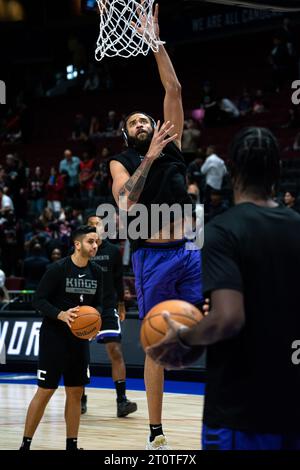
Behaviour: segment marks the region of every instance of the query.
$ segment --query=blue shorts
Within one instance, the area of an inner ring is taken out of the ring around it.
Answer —
[[[186,240],[181,240],[168,243],[146,243],[132,255],[133,270],[135,275],[135,285],[139,310],[139,316],[142,320],[151,308],[162,301],[174,299],[180,299],[199,306],[203,303],[202,284],[202,272],[201,253],[199,249],[186,249]]]
[[[298,433],[271,434],[263,433],[245,432],[224,428],[212,429],[203,424],[202,435],[202,449],[205,450],[300,450],[300,434]]]

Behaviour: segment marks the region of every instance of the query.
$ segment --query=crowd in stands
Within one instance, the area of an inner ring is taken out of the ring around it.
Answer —
[[[79,111],[70,124],[70,134],[65,136],[65,149],[62,155],[57,155],[55,164],[34,166],[25,160],[18,150],[18,144],[27,142],[28,114],[29,105],[24,103],[21,92],[11,109],[0,116],[0,143],[2,156],[0,162],[0,247],[2,276],[0,270],[0,303],[7,302],[5,287],[10,278],[18,278],[22,280],[18,287],[34,290],[49,264],[71,252],[71,230],[84,222],[86,215],[103,202],[113,202],[110,179],[107,162],[113,151],[106,142],[121,138],[125,115],[119,109],[119,115],[113,109],[103,110],[101,115],[87,115]],[[182,148],[187,164],[187,188],[195,204],[204,204],[205,223],[229,208],[233,204],[229,172],[224,151],[219,152],[219,142],[202,143],[208,131],[241,123],[246,119],[258,116],[265,117],[266,128],[270,114],[277,111],[272,108],[272,93],[279,96],[287,81],[297,68],[299,53],[290,21],[286,19],[279,34],[274,35],[272,48],[268,59],[273,72],[273,91],[265,92],[262,88],[242,87],[238,96],[227,96],[217,90],[217,85],[205,79],[199,89],[198,107],[186,111],[182,143]],[[73,61],[78,71],[85,70],[83,74],[78,74],[74,80],[69,80],[64,76],[57,77],[57,83],[50,89],[39,94],[49,98],[67,93],[70,86],[80,86],[83,94],[93,94],[100,90],[111,90],[114,85],[109,70],[106,66],[97,67],[87,64],[80,44],[73,38],[69,45],[74,54]],[[288,146],[282,148],[282,152],[300,151],[300,117],[297,107],[287,104],[286,117],[282,116],[281,130],[294,132],[293,139]],[[298,193],[300,186],[292,182],[274,193],[274,198],[291,209],[300,212]],[[124,240],[111,240],[120,246],[128,279],[125,289],[127,305],[135,307],[133,282],[128,247]],[[289,173],[292,179],[300,170],[300,165],[296,168],[286,168],[285,175]],[[82,152],[77,154],[72,149],[78,142],[84,145]],[[6,152],[6,145],[16,144],[16,152]]]

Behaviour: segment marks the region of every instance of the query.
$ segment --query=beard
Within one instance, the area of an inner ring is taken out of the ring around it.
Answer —
[[[145,135],[145,133],[139,134],[140,135],[134,137],[128,136],[128,147],[133,148],[138,151],[141,155],[145,155],[147,152],[149,148],[153,135],[154,131],[152,130],[149,134]]]

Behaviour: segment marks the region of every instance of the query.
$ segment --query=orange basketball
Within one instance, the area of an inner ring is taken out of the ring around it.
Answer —
[[[164,336],[168,328],[166,322],[160,313],[165,310],[169,311],[172,319],[186,326],[191,327],[198,323],[203,318],[203,314],[193,305],[187,302],[180,300],[167,300],[156,305],[149,311],[143,321],[140,336],[141,343],[144,349],[149,346],[151,346],[163,339]]]
[[[73,334],[77,337],[81,339],[89,339],[95,336],[101,327],[101,317],[98,311],[94,308],[90,306],[80,306],[78,313],[77,311],[77,316],[71,326],[71,330]]]

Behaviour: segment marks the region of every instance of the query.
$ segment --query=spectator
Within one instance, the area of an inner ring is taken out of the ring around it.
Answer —
[[[49,207],[46,207],[42,212],[42,213],[39,218],[39,219],[46,228],[50,222],[51,223],[56,220],[53,212]]]
[[[187,190],[189,195],[194,203],[200,203],[200,192],[198,186],[195,184],[190,184]]]
[[[279,92],[284,86],[286,82],[289,77],[290,67],[290,57],[287,45],[284,39],[282,34],[276,34],[273,38],[273,47],[270,54],[269,59],[273,72],[273,81],[276,92]]]
[[[90,123],[89,132],[89,138],[93,139],[97,139],[102,137],[101,129],[101,125],[100,120],[97,116],[92,116]]]
[[[229,206],[223,199],[223,197],[221,191],[213,190],[210,193],[210,199],[205,209],[206,209],[205,214],[205,223],[211,220],[211,219],[227,210]]]
[[[22,158],[15,154],[10,154],[6,156],[6,167],[7,179],[9,194],[13,202],[15,214],[20,218],[25,217],[27,210],[26,189],[28,184],[27,181],[28,174],[27,173],[26,165]]]
[[[114,110],[110,110],[107,117],[104,125],[105,137],[113,137],[117,136],[117,132],[119,128],[119,119],[118,121],[116,117],[116,113]]]
[[[294,27],[290,18],[286,17],[283,20],[282,27],[282,31],[281,29],[283,39],[286,44],[290,57],[294,57],[297,56],[297,45],[298,41],[296,36],[296,32]]]
[[[75,120],[73,126],[71,139],[75,141],[86,141],[88,138],[89,128],[88,123],[85,117],[81,113],[77,113],[75,116]]]
[[[25,279],[25,288],[35,290],[43,275],[46,271],[46,269],[50,262],[48,258],[45,257],[43,253],[41,244],[36,242],[33,247],[32,253],[29,257],[25,258],[23,268],[23,275]]]
[[[74,198],[75,196],[80,197],[79,184],[79,172],[80,160],[77,156],[73,156],[71,150],[67,149],[64,152],[64,159],[60,161],[59,170],[61,174],[64,170],[68,175],[68,179],[66,187],[67,193],[67,197]]]
[[[68,177],[66,170],[62,174],[58,174],[55,167],[51,167],[50,172],[50,176],[48,182],[46,186],[46,193],[47,205],[57,216],[60,211],[62,206],[62,202],[64,198],[65,188],[65,182]]]
[[[14,210],[14,205],[12,200],[8,195],[4,194],[3,189],[0,185],[0,215],[1,217],[5,217],[9,212],[13,212]]]
[[[109,147],[106,146],[102,148],[100,155],[100,161],[103,163],[107,162],[107,161],[112,154],[111,155],[111,151]]]
[[[29,179],[28,188],[29,189],[28,193],[28,197],[31,204],[31,208],[30,210],[32,214],[40,215],[45,207],[45,181],[43,177],[43,173],[41,167],[37,166],[34,171],[34,175]]]
[[[297,68],[299,57],[299,48],[297,34],[296,30],[290,18],[285,17],[283,20],[282,28],[281,33],[282,31],[282,36],[286,45],[290,58],[290,77],[297,77]]]
[[[10,299],[9,293],[5,286],[6,278],[4,271],[0,269],[0,303],[8,303]]]
[[[182,151],[186,153],[191,153],[196,151],[199,146],[199,140],[201,135],[201,131],[200,130],[197,126],[196,121],[192,118],[190,118],[184,122],[184,128],[182,138]]]
[[[240,112],[241,116],[245,116],[250,113],[251,113],[253,108],[252,99],[248,90],[246,89],[248,88],[244,88],[242,95],[239,99],[238,102],[238,108]]]
[[[288,113],[288,118],[287,122],[282,125],[281,124],[281,128],[288,128],[286,129],[299,128],[300,126],[300,119],[298,109],[295,105],[295,107],[289,108]]]
[[[53,263],[61,259],[62,257],[62,253],[61,249],[57,248],[54,248],[51,253],[50,257],[52,262]]]
[[[107,164],[105,161],[103,161],[99,163],[98,169],[95,175],[95,195],[98,196],[107,196],[109,193],[109,178]]]
[[[297,199],[298,195],[296,191],[294,191],[290,190],[285,192],[283,200],[285,206],[292,209],[297,212],[300,212],[300,208],[298,202],[297,204]]]
[[[207,157],[204,163],[201,167],[201,173],[205,175],[205,181],[206,185],[205,190],[205,203],[209,202],[210,198],[210,194],[211,190],[220,190],[222,186],[224,176],[226,175],[227,171],[224,161],[215,153],[215,146],[209,145],[206,152]]]
[[[124,298],[125,306],[126,310],[132,310],[137,308],[137,303],[135,299],[133,294],[131,293],[129,288],[125,286],[124,291]]]
[[[20,273],[20,241],[18,238],[17,228],[10,225],[6,225],[2,234],[3,238],[1,245],[1,255],[2,267],[7,276],[18,276]]]
[[[0,186],[3,190],[4,193],[6,193],[7,189],[7,177],[6,173],[5,168],[1,166],[0,169]]]
[[[0,310],[6,305],[9,303],[10,299],[8,291],[5,288],[1,287],[0,288]]]
[[[90,157],[88,152],[84,152],[82,155],[82,159],[80,163],[80,171],[79,175],[81,196],[84,198],[92,198],[94,194],[94,187],[95,185],[94,180],[96,173],[97,166],[95,158]]]
[[[210,83],[206,81],[203,86],[200,95],[200,106],[205,112],[203,121],[205,125],[209,127],[215,125],[219,118],[219,109],[215,92],[214,92]]]
[[[216,99],[213,99],[209,96],[205,96],[203,102],[202,106],[205,112],[203,121],[205,126],[210,127],[212,127],[216,125],[219,120],[220,115],[219,108],[218,104]]]
[[[197,153],[197,158],[194,159],[188,166],[187,171],[187,175],[188,183],[191,184],[196,183],[199,188],[202,189],[203,176],[201,173],[201,167],[204,161],[203,150],[198,148]]]
[[[219,100],[220,117],[221,121],[226,122],[231,121],[238,118],[240,114],[238,107],[228,98],[223,98]]]
[[[265,112],[268,110],[268,106],[265,100],[263,91],[260,89],[258,89],[255,94],[253,102],[253,106],[252,110],[253,114],[260,114]]]

